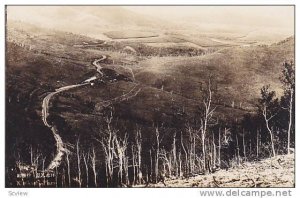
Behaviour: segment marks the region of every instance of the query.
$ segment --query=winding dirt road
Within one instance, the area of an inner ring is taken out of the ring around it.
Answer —
[[[48,123],[47,119],[49,115],[49,107],[50,101],[55,95],[68,90],[84,86],[91,84],[91,79],[95,80],[99,78],[93,77],[86,80],[79,84],[65,86],[57,89],[53,92],[49,93],[43,100],[42,105],[42,118],[44,125],[51,129],[51,130],[56,142],[56,153],[54,157],[48,166],[46,170],[46,171],[53,170],[59,166],[65,153],[69,152],[61,138],[57,129],[57,128],[54,123]],[[107,101],[105,101],[103,105],[107,104],[111,105],[113,103],[123,101],[127,99],[127,100],[137,95],[141,90],[141,88],[138,88],[134,94],[133,92],[137,87],[136,85],[134,88],[129,91],[129,92],[111,100]],[[100,64],[100,62],[105,60],[108,56],[102,55],[102,57],[93,61],[92,66],[93,64],[96,68],[97,72],[101,74],[101,77],[104,77],[102,70],[103,67]]]
[[[49,104],[52,97],[59,93],[72,89],[88,85],[90,84],[90,81],[89,81],[78,84],[65,86],[57,89],[53,92],[49,93],[43,100],[42,105],[42,118],[44,125],[51,129],[51,130],[56,142],[56,154],[53,159],[50,163],[46,170],[49,171],[49,170],[53,170],[60,165],[64,153],[69,152],[66,148],[58,132],[57,128],[54,123],[48,123],[47,119],[49,115]],[[96,68],[97,72],[101,74],[103,77],[103,74],[101,70],[102,68],[100,64],[98,63],[108,58],[104,55],[103,54],[101,59],[96,59],[93,63],[93,64]]]
[[[44,123],[44,125],[51,129],[51,130],[56,142],[56,148],[57,146],[56,154],[54,158],[49,165],[47,169],[48,170],[52,170],[59,166],[61,162],[63,156],[65,152],[69,152],[68,151],[65,147],[63,142],[59,134],[58,133],[57,127],[53,124],[48,123],[47,119],[49,115],[49,103],[51,98],[55,95],[61,92],[65,91],[78,87],[84,86],[89,84],[91,83],[83,83],[81,84],[71,85],[62,87],[58,89],[57,88],[55,92],[52,92],[46,96],[43,100],[42,105],[42,119]]]
[[[102,71],[101,71],[103,67],[99,64],[100,62],[105,60],[106,58],[107,60],[107,56],[103,55],[102,54],[102,58],[94,60],[92,64],[96,67],[97,72],[101,74],[102,78],[104,75]]]

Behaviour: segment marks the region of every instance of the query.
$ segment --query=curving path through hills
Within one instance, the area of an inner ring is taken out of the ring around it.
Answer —
[[[47,119],[49,115],[49,107],[50,101],[53,97],[54,96],[62,92],[67,91],[71,89],[77,88],[91,84],[91,82],[99,78],[99,77],[94,76],[94,77],[88,79],[79,84],[64,86],[55,90],[55,91],[50,93],[43,99],[42,106],[42,118],[44,125],[51,129],[51,130],[56,142],[56,153],[54,157],[48,166],[46,170],[46,171],[50,171],[60,166],[63,157],[65,153],[69,152],[64,143],[54,123],[48,123]],[[124,101],[136,96],[141,90],[141,88],[136,89],[137,85],[127,93],[108,101],[104,101],[102,105],[108,104],[110,105],[114,103]],[[102,58],[96,59],[92,62],[92,65],[96,67],[97,72],[100,73],[101,77],[104,77],[104,74],[102,70],[103,68],[100,64],[100,62],[104,61],[108,57],[102,54]]]
[[[101,74],[102,78],[104,75],[102,71],[101,71],[103,67],[99,64],[100,62],[105,60],[106,58],[107,60],[107,56],[106,55],[102,55],[102,58],[94,60],[92,64],[96,67],[97,72]]]
[[[42,119],[44,123],[44,125],[51,129],[51,130],[56,142],[56,148],[57,146],[56,154],[54,158],[50,163],[47,169],[48,170],[52,170],[59,166],[61,162],[63,156],[65,152],[69,152],[68,151],[65,147],[63,142],[59,134],[58,133],[57,127],[53,124],[48,123],[47,119],[49,115],[49,107],[50,99],[55,95],[61,92],[65,91],[78,87],[84,86],[89,84],[91,83],[83,83],[81,84],[80,84],[65,86],[55,90],[55,92],[52,92],[46,96],[43,100],[42,105]]]
[[[64,153],[69,152],[66,148],[58,132],[57,128],[54,123],[48,123],[47,119],[49,115],[49,108],[50,100],[51,100],[53,96],[57,95],[59,93],[72,89],[84,86],[91,84],[90,83],[89,79],[79,84],[65,86],[57,89],[53,92],[49,93],[43,100],[42,105],[42,118],[44,125],[51,129],[51,130],[56,142],[56,153],[54,157],[48,166],[46,170],[49,171],[49,170],[53,170],[58,167],[61,163]],[[93,64],[96,68],[97,72],[99,72],[103,77],[103,74],[101,70],[102,68],[100,64],[98,63],[108,58],[104,55],[103,54],[101,59],[96,59],[93,63]]]

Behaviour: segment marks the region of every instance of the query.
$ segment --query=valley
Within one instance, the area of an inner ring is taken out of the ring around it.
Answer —
[[[275,107],[269,105],[270,113],[279,114],[270,124],[274,130],[276,149],[276,155],[293,160],[293,154],[286,155],[288,150],[286,136],[287,112],[281,110],[287,107],[286,97],[288,92],[282,82],[284,67],[293,66],[295,42],[294,35],[281,31],[264,40],[264,28],[252,30],[244,27],[233,32],[227,30],[217,31],[213,25],[203,29],[190,23],[169,22],[140,14],[127,8],[115,7],[78,7],[74,6],[66,7],[52,6],[39,9],[30,6],[26,8],[19,7],[9,8],[6,33],[6,169],[11,171],[6,172],[7,187],[143,187],[146,182],[151,187],[161,187],[159,181],[161,177],[165,178],[168,187],[191,187],[191,182],[197,183],[197,187],[213,187],[211,182],[204,182],[203,176],[211,178],[219,174],[230,175],[239,172],[244,160],[248,163],[250,172],[260,166],[251,162],[263,163],[273,155],[268,130],[265,125],[261,100],[263,87],[267,85],[277,93],[269,99]],[[251,179],[243,184],[228,183],[227,187],[251,187]],[[294,165],[289,162],[289,167],[286,171],[292,175]],[[293,186],[295,181],[286,181],[285,187]],[[44,175],[33,180],[26,175]],[[294,146],[294,133],[292,128],[291,145]],[[276,171],[274,167],[267,167],[268,171]],[[277,187],[277,183],[264,184]],[[45,179],[47,174],[53,175],[49,179]],[[20,18],[16,11],[24,14]],[[72,17],[74,22],[66,23]],[[183,184],[184,179],[190,181]]]

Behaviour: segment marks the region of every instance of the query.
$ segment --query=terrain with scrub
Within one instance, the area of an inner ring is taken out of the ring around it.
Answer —
[[[221,122],[238,122],[247,114],[253,114],[257,109],[257,100],[260,96],[260,88],[264,85],[269,84],[277,89],[278,96],[283,94],[280,82],[282,61],[294,59],[294,36],[267,45],[255,39],[240,38],[232,35],[189,34],[181,31],[158,33],[154,31],[142,31],[138,30],[125,32],[110,30],[104,32],[100,38],[48,28],[42,28],[25,22],[15,21],[8,21],[6,47],[6,110],[6,141],[7,149],[5,166],[10,167],[17,159],[30,164],[30,148],[34,147],[46,164],[50,164],[57,150],[57,141],[48,127],[43,124],[42,115],[42,102],[47,95],[62,87],[80,84],[92,77],[96,77],[95,82],[59,93],[52,97],[49,106],[48,123],[54,123],[65,148],[73,153],[78,139],[87,147],[99,144],[96,139],[106,126],[106,117],[113,111],[115,129],[131,135],[137,126],[142,128],[144,141],[150,145],[155,136],[155,124],[163,127],[162,143],[166,148],[170,147],[170,138],[174,130],[183,130],[188,123],[199,116],[199,107],[203,102],[204,92],[207,80],[212,77],[212,87],[215,93],[212,104],[217,107],[214,114]],[[225,170],[220,170],[209,175],[199,175],[188,179],[174,178],[164,181],[167,187],[293,187],[295,182],[290,180],[294,174],[294,155],[280,155],[274,158],[242,163]],[[107,57],[101,63],[102,71],[107,73],[107,78],[103,79],[92,63],[103,56]],[[96,152],[99,158],[105,157],[100,147]],[[97,164],[103,173],[104,162],[99,160]],[[162,182],[148,187],[163,187]]]
[[[294,155],[292,154],[290,155],[279,155],[279,156],[254,162],[244,162],[239,165],[237,164],[233,167],[226,170],[221,170],[216,172],[209,175],[200,175],[192,177],[187,179],[179,178],[175,178],[167,179],[166,181],[151,185],[148,185],[148,187],[196,187],[215,188],[238,187],[245,188],[249,187],[253,188],[254,187],[265,188],[274,186],[279,187],[294,187],[295,169]],[[135,187],[145,187],[145,185],[139,185]]]

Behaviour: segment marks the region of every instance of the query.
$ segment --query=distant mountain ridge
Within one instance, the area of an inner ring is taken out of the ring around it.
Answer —
[[[263,27],[257,28],[250,25],[244,24],[242,26],[227,24],[219,24],[211,23],[210,21],[185,19],[174,21],[169,20],[159,16],[148,15],[120,6],[9,6],[7,9],[7,20],[18,20],[30,23],[41,27],[91,36],[97,38],[110,39],[102,33],[113,31],[148,31],[158,33],[162,33],[172,31],[183,31],[187,30],[198,34],[200,33],[208,33],[217,32],[220,34],[228,33],[233,34],[238,33],[239,36],[244,36],[243,40],[258,40],[262,42],[267,39],[269,43],[275,42],[287,37],[289,31],[272,27]],[[199,17],[202,18],[209,18],[209,16],[202,16],[200,12]]]
[[[8,20],[18,20],[30,23],[44,28],[48,28],[80,34],[87,35],[94,35],[101,34],[108,31],[122,30],[126,31],[126,29],[137,30],[145,30],[143,31],[169,27],[170,25],[149,17],[138,14],[124,8],[115,6],[85,6],[81,7],[77,6],[68,6],[28,7],[12,7],[14,6],[8,8],[7,16]]]

